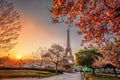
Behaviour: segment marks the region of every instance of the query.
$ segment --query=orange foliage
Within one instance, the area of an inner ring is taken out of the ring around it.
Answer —
[[[119,38],[120,36],[120,0],[53,0],[53,7],[51,9],[51,13],[52,13],[54,17],[53,19],[53,23],[59,23],[59,18],[63,17],[62,18],[64,23],[70,24],[74,23],[76,27],[80,28],[78,33],[81,34],[79,35],[84,34],[85,37],[83,41],[82,39],[82,43],[87,42],[95,43],[99,46],[101,46],[101,43],[105,43],[105,41],[110,41],[110,40],[109,37],[105,37],[111,35],[113,36],[111,37],[110,38],[115,39],[113,38],[115,37]]]

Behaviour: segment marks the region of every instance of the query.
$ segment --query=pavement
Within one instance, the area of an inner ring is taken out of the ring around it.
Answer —
[[[74,72],[76,73],[64,73],[60,75],[50,77],[46,78],[41,78],[43,79],[37,78],[19,78],[5,79],[0,79],[1,80],[86,80],[81,76],[83,75],[79,72]]]

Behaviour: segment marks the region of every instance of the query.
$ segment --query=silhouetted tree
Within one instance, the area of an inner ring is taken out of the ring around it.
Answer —
[[[6,0],[0,0],[0,51],[7,51],[14,47],[16,43],[17,42],[13,42],[18,38],[19,34],[19,33],[21,29],[21,25],[19,20],[20,16],[19,14],[14,8],[13,4],[9,2]]]
[[[57,74],[58,66],[62,60],[62,56],[64,52],[64,48],[60,45],[58,44],[54,44],[50,46],[52,47],[48,49],[48,53],[50,57],[52,62],[55,64],[56,72]]]
[[[47,50],[40,47],[40,48],[36,50],[36,51],[32,53],[32,57],[36,60],[40,61],[40,67],[42,68],[43,63],[44,59],[45,56],[44,56]],[[37,61],[37,63],[38,63],[38,62]]]

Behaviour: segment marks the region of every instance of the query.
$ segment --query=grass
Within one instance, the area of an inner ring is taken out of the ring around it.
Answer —
[[[25,77],[48,77],[56,75],[57,74],[46,71],[42,71],[30,70],[29,70],[0,70],[0,78],[12,78]]]
[[[84,74],[87,80],[120,80],[120,77],[116,77],[112,75],[107,75],[101,74],[97,74],[94,76],[90,73],[86,73]]]

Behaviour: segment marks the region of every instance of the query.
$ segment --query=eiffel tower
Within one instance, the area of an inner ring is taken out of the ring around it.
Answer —
[[[73,57],[70,45],[70,31],[68,27],[67,32],[67,42],[65,52],[65,54],[63,58],[63,65],[65,70],[70,71],[73,69],[74,61],[74,57]]]

